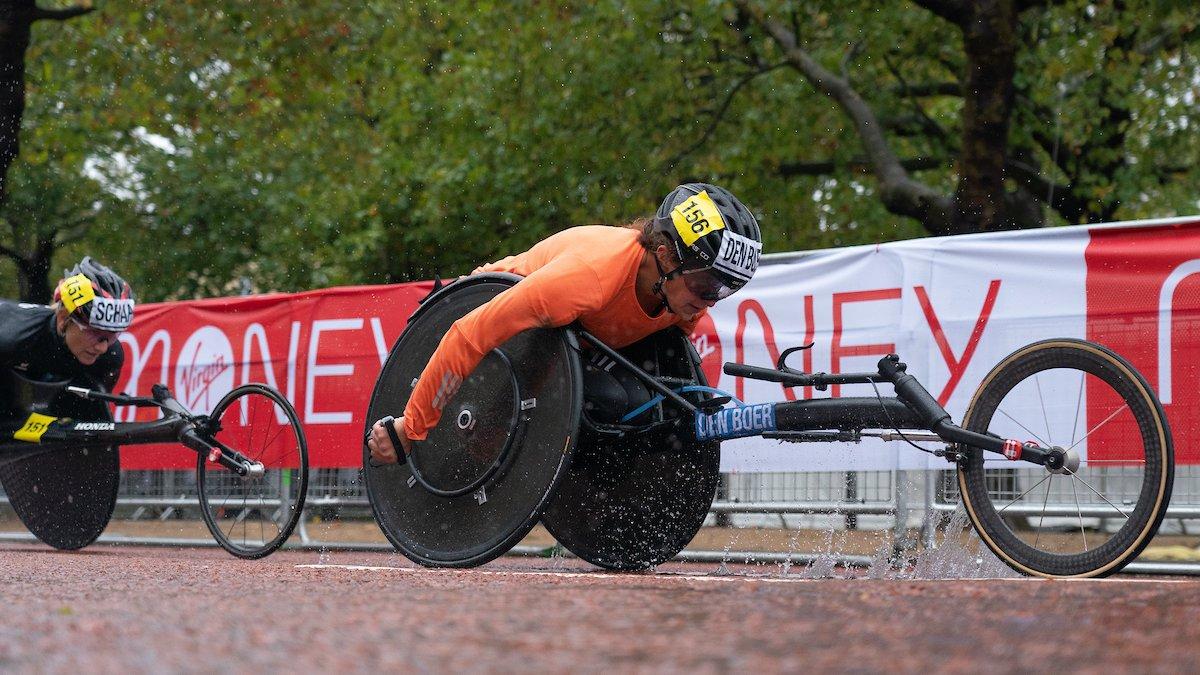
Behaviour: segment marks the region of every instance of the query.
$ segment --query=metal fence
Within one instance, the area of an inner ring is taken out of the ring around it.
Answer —
[[[958,484],[953,471],[866,471],[854,472],[724,473],[707,525],[736,529],[757,528],[798,531],[876,532],[888,535],[898,553],[937,547],[937,529],[958,507]],[[382,540],[376,545],[324,539],[310,532],[312,523],[345,521],[370,522],[370,507],[358,469],[315,469],[311,475],[305,515],[291,545],[309,548],[389,548]],[[200,520],[194,471],[124,471],[114,518],[125,521],[173,520]],[[1137,561],[1127,571],[1200,574],[1200,558],[1189,554],[1200,541],[1200,467],[1178,466],[1172,503],[1160,532],[1177,560]],[[710,550],[690,548],[680,556],[686,559],[801,563],[822,556],[848,564],[871,564],[873,557],[817,550],[764,550],[742,551],[710,546]],[[1016,470],[1002,475],[1016,495],[1031,479],[1033,473]],[[116,537],[123,543],[179,543],[179,538],[144,537]],[[1050,496],[1074,513],[1078,494],[1052,492]],[[1123,479],[1119,470],[1107,469],[1108,475],[1087,476],[1110,485]],[[535,551],[518,549],[518,554]]]

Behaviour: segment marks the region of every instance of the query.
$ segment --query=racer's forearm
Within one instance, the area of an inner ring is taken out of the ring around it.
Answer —
[[[589,267],[577,264],[565,258],[540,269],[455,322],[444,337],[420,376],[404,412],[408,438],[422,441],[440,418],[443,407],[451,400],[461,384],[487,354],[524,330],[568,325],[588,310],[593,310],[603,302],[596,273]]]
[[[436,426],[444,406],[457,391],[462,382],[482,359],[485,353],[462,334],[457,321],[450,329],[429,360],[416,385],[403,413],[405,421],[405,435],[411,440],[424,440],[429,430]]]

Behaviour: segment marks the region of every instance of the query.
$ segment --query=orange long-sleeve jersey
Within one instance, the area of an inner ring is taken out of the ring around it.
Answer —
[[[404,412],[407,437],[421,441],[439,421],[444,405],[452,399],[459,386],[487,353],[523,330],[540,327],[561,327],[578,320],[587,330],[613,348],[624,347],[664,328],[679,324],[689,334],[703,313],[688,321],[665,310],[654,316],[648,315],[635,297],[636,277],[645,251],[638,243],[638,232],[630,228],[602,226],[578,226],[550,236],[526,252],[481,267],[479,272],[510,272],[525,278],[454,323],[443,339],[423,371]]]

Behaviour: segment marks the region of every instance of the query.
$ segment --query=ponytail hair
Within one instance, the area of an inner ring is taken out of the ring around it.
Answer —
[[[642,217],[622,226],[639,232],[638,242],[641,247],[648,251],[655,251],[659,245],[667,246],[669,250],[672,248],[671,243],[664,233],[655,231],[654,224],[654,219]]]

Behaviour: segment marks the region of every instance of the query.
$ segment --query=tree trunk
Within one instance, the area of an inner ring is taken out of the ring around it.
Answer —
[[[32,24],[40,19],[61,21],[93,11],[89,0],[78,6],[58,9],[40,9],[34,0],[0,0],[0,214],[4,214],[7,197],[7,173],[19,154],[20,131],[25,108],[25,60],[30,41]],[[35,241],[31,251],[19,250],[18,228],[9,214],[6,219],[12,232],[13,246],[0,246],[4,255],[13,260],[17,267],[20,299],[27,302],[48,303],[52,298],[51,284],[49,279],[51,260],[57,245],[54,229],[41,230],[33,237]]]
[[[982,0],[971,4],[968,14],[961,26],[968,65],[963,110],[963,140],[958,166],[959,180],[954,197],[951,233],[987,231],[1010,229],[1016,226],[1007,213],[1005,194],[1005,168],[1010,120],[1013,103],[1013,82],[1017,45],[1017,11],[1013,0]]]
[[[25,54],[29,44],[35,6],[33,0],[0,0],[0,209],[6,201],[7,173],[11,165],[19,153],[19,133],[25,106]]]
[[[21,301],[40,304],[50,304],[53,291],[50,279],[51,262],[55,247],[52,240],[40,240],[34,250],[18,262],[18,282]]]

